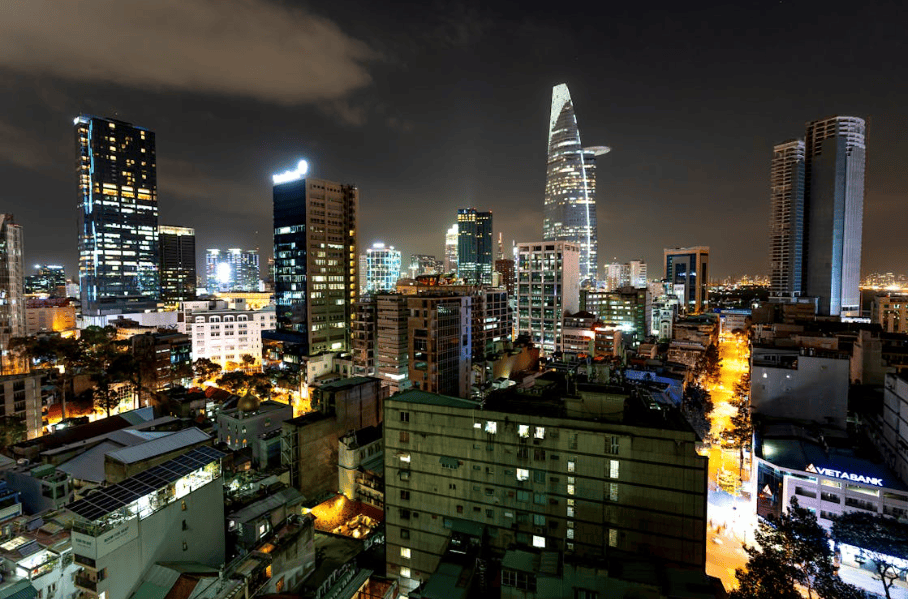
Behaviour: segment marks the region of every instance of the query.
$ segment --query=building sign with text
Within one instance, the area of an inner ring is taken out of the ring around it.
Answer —
[[[824,476],[877,486],[883,487],[883,479],[875,477],[871,477],[843,471],[826,468],[819,468],[810,463],[804,471]]]

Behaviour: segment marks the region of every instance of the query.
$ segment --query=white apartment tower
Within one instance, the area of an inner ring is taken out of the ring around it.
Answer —
[[[562,320],[566,310],[572,313],[579,311],[580,271],[580,245],[564,241],[544,241],[517,244],[516,278],[517,282],[517,317],[516,330],[518,335],[526,335],[547,354],[555,352],[561,345]]]

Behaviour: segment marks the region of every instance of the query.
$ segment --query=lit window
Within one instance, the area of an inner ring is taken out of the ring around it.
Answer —
[[[411,556],[411,552],[410,548],[402,547],[401,546],[400,554],[402,558],[409,559]]]
[[[477,422],[473,425],[475,429],[480,429],[482,428],[482,424],[479,422]]]
[[[537,439],[544,439],[545,433],[545,428],[543,427],[536,427],[534,433],[534,437]]]
[[[411,572],[410,568],[406,567],[401,567],[400,569],[400,573],[401,577],[408,578],[411,576]]]
[[[575,472],[575,470],[576,464],[574,460],[569,460],[567,466],[568,472],[572,472],[571,473]]]
[[[490,434],[496,434],[497,432],[497,422],[493,421],[487,421],[485,425],[485,432],[489,433]]]
[[[405,454],[400,455],[400,458],[399,458],[401,462],[410,463],[411,461],[411,457],[409,453]]]
[[[567,528],[567,539],[574,539],[574,530],[573,528],[569,528],[568,530]]]
[[[615,529],[609,529],[609,547],[617,547],[618,543],[618,531]]]
[[[525,438],[529,437],[529,428],[531,428],[527,425],[519,425],[518,428],[518,432],[519,436]]]
[[[615,479],[619,478],[619,462],[616,460],[610,460],[610,469],[609,474],[610,478]]]
[[[522,469],[518,468],[516,471],[516,476],[518,481],[523,481],[528,480],[529,476],[529,471],[526,469]]]
[[[571,484],[567,485],[567,493],[570,495],[574,495],[575,493],[575,486]]]
[[[545,538],[541,536],[534,535],[532,539],[532,543],[533,547],[540,548],[545,548],[546,544],[545,543]]]

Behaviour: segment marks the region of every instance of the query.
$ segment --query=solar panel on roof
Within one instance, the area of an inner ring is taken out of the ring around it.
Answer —
[[[191,472],[203,467],[225,456],[223,452],[207,446],[202,446],[157,466],[136,475],[116,485],[94,491],[84,498],[68,505],[70,511],[90,521],[95,520],[127,505],[139,498],[162,488]]]

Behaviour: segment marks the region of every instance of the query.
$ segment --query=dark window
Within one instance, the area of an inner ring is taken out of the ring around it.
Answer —
[[[402,412],[404,411],[400,412],[400,421],[403,422],[407,422],[407,424],[410,420],[410,416],[409,412]]]
[[[407,431],[400,431],[399,435],[399,439],[400,443],[409,443],[409,432]]]
[[[407,490],[401,490],[400,492],[400,496],[401,500],[409,500],[410,498],[410,492]]]

